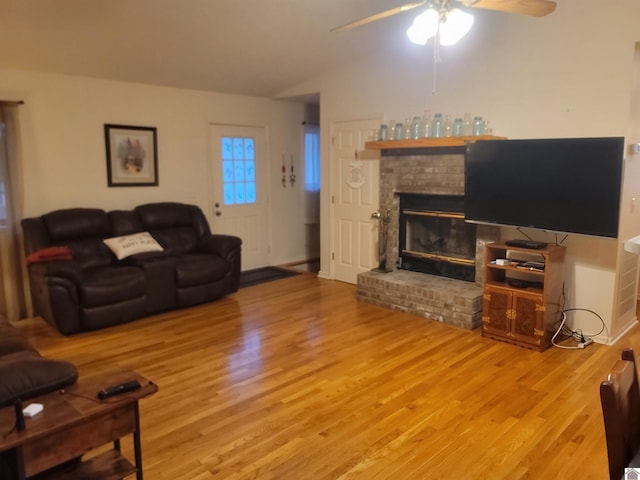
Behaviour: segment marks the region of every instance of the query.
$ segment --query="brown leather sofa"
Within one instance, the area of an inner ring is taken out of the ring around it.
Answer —
[[[26,256],[37,260],[28,263],[28,267],[34,310],[65,335],[106,327],[167,310],[186,307],[214,300],[238,290],[241,265],[241,240],[235,236],[212,234],[203,212],[197,206],[170,202],[141,205],[129,211],[120,210],[108,211],[90,208],[78,208],[57,210],[38,217],[24,219],[22,223]],[[138,254],[119,260],[102,240],[148,231],[164,250]],[[37,254],[52,247],[66,247],[70,252],[70,259],[52,259]]]

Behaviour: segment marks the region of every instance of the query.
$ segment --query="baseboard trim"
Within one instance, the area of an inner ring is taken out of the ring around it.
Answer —
[[[315,258],[306,259],[281,264],[278,266],[285,267],[291,267],[320,261],[320,257],[313,257]]]
[[[614,338],[610,338],[608,342],[600,342],[598,337],[593,339],[598,343],[605,343],[610,346],[613,345],[625,335],[638,323],[638,320],[637,316],[634,316],[627,326],[621,330],[621,332]]]

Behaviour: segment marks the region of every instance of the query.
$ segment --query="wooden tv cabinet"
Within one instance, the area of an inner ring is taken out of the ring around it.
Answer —
[[[550,245],[542,249],[532,249],[508,246],[503,243],[491,243],[486,245],[484,289],[483,295],[482,336],[504,341],[526,348],[542,351],[551,346],[551,339],[559,323],[562,306],[562,296],[565,247],[556,245]],[[544,263],[544,269],[532,268],[525,268],[523,264],[527,260]],[[505,265],[498,265],[498,259],[509,259],[512,263]]]
[[[0,408],[0,478],[10,478],[20,480],[32,478],[39,480],[58,479],[90,480],[119,479],[134,474],[138,480],[143,480],[138,401],[158,391],[156,385],[133,372],[120,372],[79,381],[75,384],[62,390],[31,399],[23,404],[39,403],[44,406],[43,412],[34,417],[25,419],[25,429],[21,431],[11,430],[11,426],[15,424],[15,407]],[[102,400],[98,399],[97,393],[105,387],[122,383],[135,379],[142,385],[139,390],[125,393]],[[132,434],[135,459],[133,463],[120,453],[120,438]],[[114,448],[86,459],[82,458],[87,452],[110,443]]]

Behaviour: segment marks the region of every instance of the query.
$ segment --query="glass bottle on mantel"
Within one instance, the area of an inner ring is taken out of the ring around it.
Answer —
[[[473,125],[471,113],[467,112],[464,114],[463,123],[463,136],[472,136],[473,132]]]
[[[443,135],[443,123],[442,114],[437,112],[434,116],[431,128],[431,136],[435,138],[441,138]]]
[[[484,122],[481,116],[475,116],[473,122],[473,130],[472,135],[475,136],[482,136],[484,133]]]
[[[418,116],[414,116],[411,125],[411,137],[412,139],[416,139],[420,138],[421,134],[421,118]]]
[[[443,125],[443,137],[452,137],[452,130],[453,126],[450,115],[446,115],[445,118]]]
[[[463,119],[458,117],[459,118],[455,118],[452,129],[452,136],[455,137],[462,137],[463,135],[464,126]]]
[[[399,122],[397,122],[395,126],[394,133],[394,139],[397,140],[401,140],[403,137],[403,124]]]
[[[430,137],[431,133],[431,121],[430,114],[429,110],[425,110],[422,118],[421,127],[421,133],[420,137],[422,138],[426,138]]]
[[[411,121],[408,117],[407,119],[406,117],[403,129],[403,139],[408,140],[406,139],[411,139],[412,136]]]
[[[384,141],[388,140],[388,128],[387,124],[383,123],[382,123],[378,132],[378,138],[376,138],[380,141]]]

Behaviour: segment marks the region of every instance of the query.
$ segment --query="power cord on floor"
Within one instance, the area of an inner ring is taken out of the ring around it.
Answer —
[[[585,347],[593,342],[592,338],[600,334],[607,329],[606,328],[605,322],[599,314],[592,310],[581,308],[572,308],[562,310],[561,315],[562,315],[560,325],[552,338],[552,344],[558,348],[572,350],[584,349]],[[590,313],[596,316],[600,320],[602,327],[596,334],[586,334],[580,329],[573,330],[566,326],[567,312],[573,312],[575,311],[582,311]],[[561,340],[571,338],[575,341],[578,342],[576,346],[567,346],[556,343],[556,338],[562,334]]]

